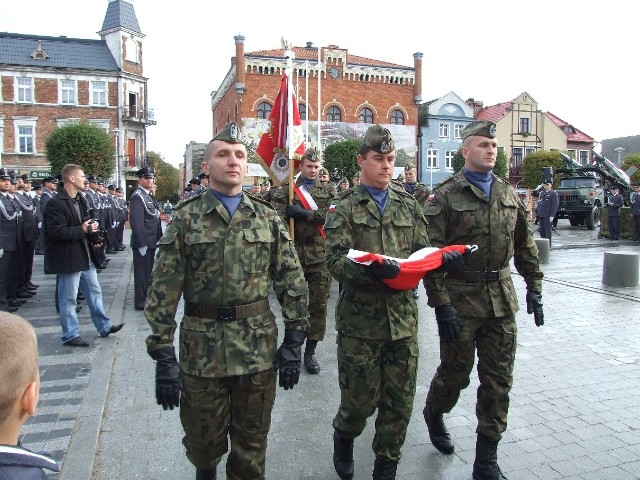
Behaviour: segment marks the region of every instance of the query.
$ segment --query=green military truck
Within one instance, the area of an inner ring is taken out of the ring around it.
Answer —
[[[554,227],[557,223],[558,219],[565,218],[569,220],[571,226],[586,226],[588,230],[593,230],[600,225],[600,208],[605,204],[605,200],[609,193],[610,184],[618,184],[624,190],[630,190],[630,181],[628,176],[603,156],[594,151],[594,165],[584,166],[580,164],[566,154],[561,153],[564,163],[563,168],[557,169],[556,173],[562,174],[559,185],[556,189],[558,196],[558,210],[553,222]]]

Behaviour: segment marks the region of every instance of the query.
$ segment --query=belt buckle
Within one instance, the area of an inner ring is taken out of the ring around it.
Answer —
[[[499,271],[487,271],[484,273],[485,281],[498,281],[499,279]]]
[[[234,320],[236,319],[236,307],[218,307],[217,310],[217,319],[221,321],[225,321]]]

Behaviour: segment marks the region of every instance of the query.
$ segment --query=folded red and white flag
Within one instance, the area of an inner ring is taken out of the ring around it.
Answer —
[[[346,257],[359,264],[370,265],[374,260],[383,263],[384,259],[391,259],[397,261],[400,267],[400,272],[398,276],[392,279],[382,279],[387,285],[397,290],[407,290],[415,288],[427,272],[439,268],[442,264],[442,257],[443,253],[449,253],[455,251],[465,254],[473,252],[478,249],[477,245],[449,245],[442,248],[430,247],[426,247],[415,252],[406,259],[400,259],[384,255],[352,249],[350,249]]]

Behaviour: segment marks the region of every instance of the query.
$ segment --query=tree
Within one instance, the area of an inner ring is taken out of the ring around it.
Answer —
[[[52,174],[59,174],[66,164],[76,164],[82,167],[85,173],[108,178],[113,175],[115,167],[115,156],[114,139],[101,128],[95,125],[84,123],[69,123],[58,128],[51,133],[46,142],[46,154],[50,164]]]
[[[540,185],[542,181],[542,171],[543,167],[552,167],[554,171],[563,167],[563,160],[559,152],[555,151],[538,151],[528,155],[523,161],[522,174],[523,184],[525,188],[533,189]],[[554,187],[556,187],[559,183],[558,179],[554,179]]]
[[[632,186],[635,183],[640,183],[640,153],[633,153],[626,156],[622,164],[622,170],[628,170],[632,166],[639,168],[630,178]]]
[[[159,153],[151,151],[147,151],[147,164],[154,167],[156,171],[156,178],[157,190],[155,198],[161,202],[168,198],[172,204],[178,202],[178,182],[179,180],[178,169],[167,162],[165,162],[163,158]]]
[[[323,166],[327,169],[332,180],[337,181],[344,177],[351,179],[355,173],[359,171],[357,160],[357,155],[362,144],[362,140],[346,140],[331,144],[323,151],[324,159]]]

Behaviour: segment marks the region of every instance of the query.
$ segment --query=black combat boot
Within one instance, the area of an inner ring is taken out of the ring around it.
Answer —
[[[354,475],[353,446],[354,442],[353,438],[347,438],[342,435],[336,430],[333,431],[334,446],[333,461],[335,470],[341,480],[349,480],[353,479]]]
[[[307,339],[306,344],[304,355],[304,364],[308,373],[313,374],[317,374],[320,370],[320,366],[318,362],[315,358],[315,349],[317,345],[318,341],[316,340],[311,340]]]
[[[431,405],[427,402],[423,412],[424,418],[427,425],[430,439],[435,448],[441,452],[448,455],[454,453],[454,445],[450,435],[444,424],[443,415],[433,412]]]
[[[390,460],[384,460],[376,459],[374,463],[373,475],[372,476],[373,480],[395,480],[396,476],[397,467],[398,463]]]
[[[196,471],[196,480],[216,480],[216,469],[215,467],[212,469],[203,469],[197,468]]]
[[[476,455],[473,467],[473,480],[507,480],[501,471],[497,463],[497,448],[498,442],[490,439],[482,434],[478,434],[476,445]]]

